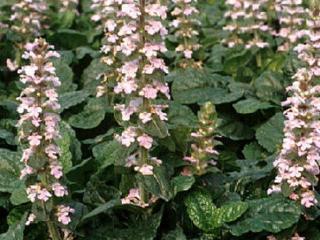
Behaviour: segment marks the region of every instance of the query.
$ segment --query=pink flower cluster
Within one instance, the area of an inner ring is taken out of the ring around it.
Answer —
[[[320,123],[319,119],[320,111],[320,99],[319,101],[320,88],[315,81],[320,75],[320,62],[318,57],[320,46],[320,20],[316,19],[311,16],[307,23],[309,28],[308,33],[309,38],[305,44],[300,44],[295,47],[299,57],[306,65],[306,67],[298,69],[296,73],[293,77],[294,81],[292,85],[287,89],[292,95],[282,104],[289,107],[285,112],[286,118],[284,132],[284,138],[281,152],[274,164],[278,171],[278,174],[275,180],[275,184],[268,190],[269,193],[276,192],[281,192],[285,186],[291,190],[290,198],[297,201],[300,201],[302,205],[308,208],[316,205],[318,201],[315,197],[314,188],[317,184],[320,171],[319,169],[320,151]]]
[[[11,9],[13,13],[10,19],[12,23],[12,29],[17,32],[24,36],[25,36],[26,40],[35,36],[39,36],[42,28],[43,22],[45,19],[45,13],[48,8],[46,1],[38,0],[21,0],[13,5]]]
[[[155,141],[151,135],[144,131],[145,124],[152,124],[153,121],[167,121],[167,115],[164,111],[168,106],[154,102],[160,97],[170,99],[169,88],[163,80],[162,74],[168,73],[168,68],[160,55],[167,51],[164,43],[164,39],[168,33],[166,28],[163,23],[167,16],[167,8],[153,1],[121,0],[94,0],[92,6],[96,13],[92,16],[92,20],[97,21],[101,21],[105,32],[105,36],[101,50],[104,53],[103,62],[110,66],[111,70],[106,73],[104,77],[108,82],[113,81],[113,92],[116,96],[116,103],[114,107],[115,111],[120,114],[121,118],[120,122],[125,128],[123,132],[115,137],[123,146],[137,148],[137,151],[144,153],[139,155],[139,160],[135,159],[137,154],[129,157],[127,166],[133,166],[136,171],[145,175],[153,175],[153,167],[160,161],[152,161],[148,153]],[[98,87],[97,96],[101,96],[107,91],[105,86],[102,85]]]
[[[28,186],[26,192],[31,202],[41,201],[46,203],[52,197],[62,197],[68,194],[66,187],[62,185],[59,181],[63,174],[61,165],[58,159],[60,153],[59,148],[56,143],[57,138],[60,137],[59,132],[59,124],[60,118],[57,112],[59,108],[57,88],[61,85],[59,79],[55,73],[55,68],[49,59],[60,56],[44,39],[37,39],[32,43],[26,44],[24,53],[22,57],[31,63],[22,67],[18,72],[20,75],[20,80],[25,86],[18,98],[20,104],[17,110],[20,114],[20,118],[17,124],[19,128],[19,139],[26,147],[23,152],[21,161],[26,165],[21,172],[21,179],[31,177],[38,180]],[[41,177],[44,173],[47,177]]]
[[[279,51],[287,51],[300,39],[306,34],[303,28],[305,26],[305,22],[307,10],[303,6],[303,0],[276,0],[275,9],[278,15],[279,22],[281,27],[279,31],[276,35],[284,39],[283,45],[279,46]]]
[[[240,45],[244,45],[246,49],[250,49],[254,47],[261,48],[265,48],[269,46],[268,42],[264,41],[263,34],[271,30],[270,29],[266,22],[268,18],[267,14],[263,9],[269,1],[267,0],[226,0],[226,4],[229,6],[229,10],[225,13],[225,17],[230,21],[223,29],[230,33],[229,39],[223,41],[231,48]],[[249,40],[245,39],[249,38]]]
[[[191,146],[191,156],[184,157],[184,160],[190,164],[183,169],[182,175],[190,175],[194,174],[198,175],[202,175],[206,173],[208,165],[209,164],[215,165],[216,163],[213,159],[219,154],[214,148],[215,142],[213,136],[215,132],[216,126],[216,118],[217,118],[214,106],[211,102],[206,102],[201,108],[198,114],[199,122],[199,126],[196,131],[191,133],[191,137],[194,139],[194,143]]]
[[[190,66],[193,67],[197,67],[201,66],[192,59],[194,51],[197,51],[200,47],[197,36],[200,34],[196,29],[200,25],[200,21],[196,19],[199,12],[195,5],[197,2],[197,0],[173,0],[175,6],[171,14],[174,18],[170,25],[173,27],[174,33],[178,40],[179,44],[176,48],[177,53],[182,53],[182,58],[180,65],[185,68]]]

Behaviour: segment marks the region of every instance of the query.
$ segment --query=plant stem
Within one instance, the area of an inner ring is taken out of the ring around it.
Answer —
[[[49,220],[48,222],[47,220],[47,225],[49,232],[49,234],[52,239],[53,240],[62,240],[61,236],[58,229],[54,224],[53,222]]]

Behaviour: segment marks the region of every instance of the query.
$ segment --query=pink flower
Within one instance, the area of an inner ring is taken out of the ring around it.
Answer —
[[[62,166],[57,163],[53,164],[50,165],[51,172],[50,170],[50,174],[56,178],[56,179],[60,179],[62,176],[63,175],[62,170]]]
[[[59,183],[58,182],[53,184],[52,185],[52,189],[54,193],[54,195],[58,197],[62,197],[68,195],[68,192],[66,188]]]
[[[158,90],[151,85],[149,84],[147,84],[139,93],[139,95],[144,97],[148,99],[154,99],[158,96],[157,95]]]
[[[136,83],[137,82],[133,79],[130,79],[129,77],[129,79],[118,82],[114,89],[114,92],[117,94],[124,92],[126,94],[130,94],[137,90],[138,86]]]
[[[182,53],[184,53],[185,58],[189,59],[192,58],[192,53],[194,53],[190,50],[186,50]]]
[[[140,136],[137,139],[137,140],[140,146],[146,148],[146,149],[150,149],[152,147],[153,139],[149,136],[146,134],[144,134]]]
[[[162,36],[168,35],[167,34],[168,32],[164,26],[163,26],[161,21],[149,20],[147,23],[146,27],[145,25],[145,29],[149,35],[154,35],[158,33]]]
[[[135,142],[135,138],[137,135],[135,128],[131,127],[127,128],[126,130],[122,132],[121,136],[116,136],[116,138],[120,143],[121,141],[121,144],[127,147],[128,147],[133,143]]]
[[[308,191],[301,194],[302,199],[301,200],[301,204],[305,206],[307,208],[309,208],[313,206],[318,202],[315,198],[314,193],[312,191]]]
[[[52,194],[47,190],[48,189],[42,188],[43,189],[39,191],[38,194],[37,198],[40,200],[43,200],[45,203],[51,196],[52,198]]]
[[[28,137],[29,143],[31,147],[35,147],[40,145],[42,137],[43,136],[41,136],[36,133],[34,133],[34,134]]]
[[[32,174],[34,172],[33,168],[27,165],[21,170],[20,177],[20,179],[22,179],[26,176]]]
[[[134,170],[139,172],[143,175],[153,175],[153,166],[147,164],[143,164],[141,167],[137,166],[134,169]]]
[[[145,123],[144,124],[152,120],[151,114],[152,115],[151,113],[143,112],[139,114],[139,119],[143,122],[141,123]]]
[[[75,212],[76,211],[72,208],[68,206],[60,205],[57,208],[56,216],[57,216],[59,222],[60,222],[65,225],[68,225],[71,221],[70,213],[71,214]]]

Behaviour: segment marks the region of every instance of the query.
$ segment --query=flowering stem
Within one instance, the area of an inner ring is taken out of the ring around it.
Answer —
[[[53,222],[49,220],[48,222],[47,220],[47,225],[49,232],[50,236],[52,239],[53,240],[62,240],[61,236],[57,228]]]

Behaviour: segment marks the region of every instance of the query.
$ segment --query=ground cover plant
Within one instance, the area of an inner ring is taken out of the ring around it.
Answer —
[[[0,240],[127,240],[187,240],[320,240],[318,179],[320,154],[320,2],[315,0],[49,0],[0,0]]]

